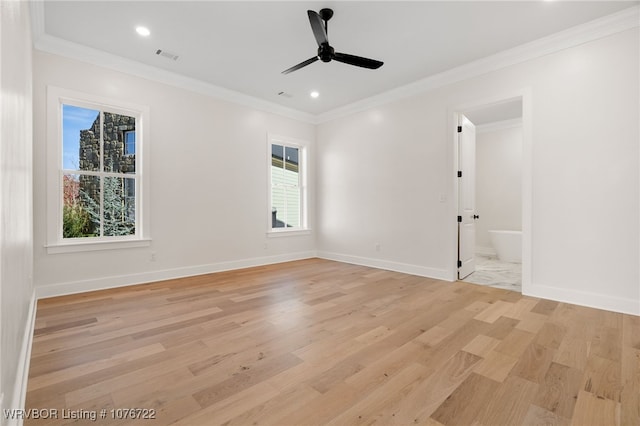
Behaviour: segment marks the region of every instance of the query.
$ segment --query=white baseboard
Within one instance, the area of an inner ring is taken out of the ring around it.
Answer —
[[[140,284],[199,275],[233,270],[280,263],[317,257],[315,251],[302,252],[279,255],[222,262],[179,268],[116,276],[39,286],[36,287],[36,298],[40,299],[59,296]]]
[[[451,281],[451,272],[444,269],[433,268],[410,264],[401,263],[387,260],[370,258],[322,251],[318,251],[317,257],[324,259],[359,265],[409,274],[448,281]]]
[[[531,284],[523,288],[523,295],[536,297],[616,312],[640,316],[640,300],[625,299],[606,295],[548,286]],[[447,281],[451,281],[450,272],[446,270],[390,261],[322,251],[318,251],[317,257],[325,259],[399,272]]]
[[[476,246],[475,249],[475,253],[479,255],[490,256],[497,256],[497,254],[494,248],[490,247],[484,247]]]
[[[610,296],[605,294],[587,292],[571,289],[571,290],[562,288],[543,285],[533,284],[523,287],[523,295],[541,298],[588,307],[616,312],[640,316],[640,299],[635,300]]]
[[[19,355],[15,381],[13,392],[11,400],[7,401],[3,409],[24,409],[25,405],[29,370],[32,345],[36,314],[36,304],[37,302],[35,289],[31,297],[25,328],[22,339],[22,343]],[[6,426],[22,426],[24,420],[20,418],[6,418],[3,410],[2,417],[6,422]]]
[[[12,404],[17,396],[26,393],[26,384],[35,316],[35,300],[45,298],[152,282],[273,264],[316,257],[331,260],[393,271],[453,282],[451,271],[379,259],[322,251],[306,251],[295,253],[247,259],[141,273],[62,283],[36,287],[35,296],[31,302],[28,321],[21,353],[21,369],[18,373],[23,375],[17,382],[13,401],[7,401],[8,395],[4,395],[7,404]],[[634,315],[640,315],[640,300],[632,300],[600,294],[543,285],[530,284],[523,288],[523,294],[531,296]],[[24,396],[17,400],[24,404]]]

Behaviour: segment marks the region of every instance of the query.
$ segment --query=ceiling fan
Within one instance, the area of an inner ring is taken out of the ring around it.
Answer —
[[[314,36],[318,44],[317,55],[294,66],[282,72],[284,75],[297,70],[315,62],[320,59],[324,62],[328,62],[334,60],[348,64],[370,69],[376,69],[382,66],[383,62],[376,60],[343,53],[335,52],[334,48],[329,45],[327,23],[333,15],[333,9],[325,8],[317,12],[309,10],[307,12]]]

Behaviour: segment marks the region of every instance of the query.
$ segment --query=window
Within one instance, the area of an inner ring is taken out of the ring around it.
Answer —
[[[271,232],[286,232],[308,230],[306,212],[306,144],[302,142],[280,137],[273,136],[269,138],[269,158],[270,204],[269,227]]]
[[[124,143],[124,155],[135,155],[135,142],[136,140],[135,135],[135,131],[125,131],[123,135]]]
[[[48,216],[48,237],[47,248],[49,253],[92,249],[115,248],[148,244],[148,227],[145,193],[145,185],[143,181],[142,138],[146,112],[146,108],[127,105],[120,105],[116,102],[50,87],[48,91],[48,132],[51,149],[48,155],[48,192],[47,196]]]

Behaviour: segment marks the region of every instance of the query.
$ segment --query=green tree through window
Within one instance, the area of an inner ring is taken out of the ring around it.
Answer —
[[[103,111],[94,110],[71,105],[63,105],[63,221],[62,226],[63,238],[105,237],[134,235],[136,231],[136,177],[136,121],[135,117]]]

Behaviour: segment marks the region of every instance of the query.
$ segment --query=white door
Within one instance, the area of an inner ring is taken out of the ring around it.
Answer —
[[[475,235],[476,231],[475,222],[477,218],[475,207],[475,148],[476,142],[474,125],[465,115],[459,114],[458,119],[458,188],[459,197],[458,204],[458,279],[462,279],[475,271]]]

